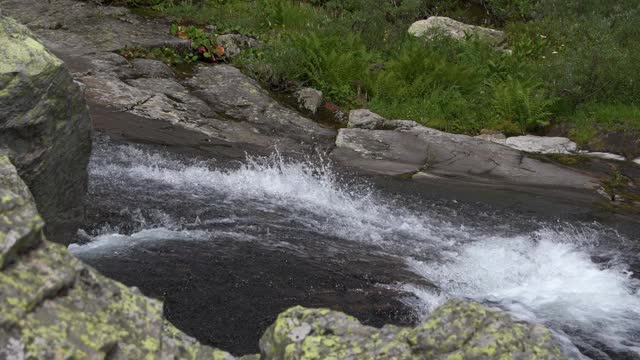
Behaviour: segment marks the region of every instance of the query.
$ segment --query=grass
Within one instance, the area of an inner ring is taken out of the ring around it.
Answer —
[[[138,5],[149,7],[181,24],[214,25],[218,33],[239,32],[257,37],[267,44],[263,49],[245,52],[236,62],[242,69],[275,89],[286,90],[304,85],[321,89],[329,100],[345,108],[367,107],[387,117],[415,120],[429,126],[452,132],[474,134],[483,129],[496,129],[508,134],[543,133],[553,124],[563,124],[577,142],[586,143],[606,132],[625,130],[640,132],[640,73],[637,69],[640,60],[640,3],[635,0],[486,0],[482,2],[450,0],[220,0],[185,1],[138,0]],[[407,35],[406,30],[412,22],[433,15],[449,16],[468,23],[505,29],[512,54],[498,51],[475,37],[464,41],[437,38],[427,43]]]

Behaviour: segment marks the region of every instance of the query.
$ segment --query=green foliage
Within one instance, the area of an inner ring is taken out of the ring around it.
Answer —
[[[204,60],[202,61],[214,62],[219,59],[224,59],[224,49],[217,44],[216,34],[206,32],[200,28],[193,26],[185,26],[174,24],[171,27],[171,31],[172,35],[177,36],[190,41],[193,53],[192,52],[190,61]]]
[[[637,103],[640,98],[640,26],[640,3],[636,0],[485,0],[481,1],[443,0],[214,0],[191,1],[170,0],[129,0],[139,5],[153,6],[179,23],[215,26],[217,33],[240,32],[258,37],[267,44],[263,49],[246,51],[236,62],[246,71],[258,77],[276,89],[286,89],[303,84],[321,89],[330,100],[345,108],[365,106],[388,117],[414,119],[427,125],[454,132],[476,133],[483,128],[498,129],[509,133],[542,132],[551,120],[569,123],[574,139],[586,143],[604,129],[638,128]],[[505,28],[510,55],[472,38],[458,42],[447,39],[436,39],[427,43],[410,38],[405,31],[412,22],[432,15],[447,16],[472,24]]]
[[[549,117],[551,114],[548,109],[552,105],[553,101],[547,97],[542,84],[530,81],[523,81],[511,79],[503,82],[491,85],[493,92],[492,108],[495,114],[496,118],[498,124],[516,125],[520,133],[524,134],[530,131],[536,131],[549,125]],[[512,132],[508,127],[503,129],[506,132]]]

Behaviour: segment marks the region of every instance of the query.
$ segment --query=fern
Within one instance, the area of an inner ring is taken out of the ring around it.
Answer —
[[[555,101],[548,97],[543,89],[541,84],[530,81],[523,81],[512,79],[505,80],[507,81],[489,85],[493,92],[493,96],[492,105],[498,121],[509,123],[516,125],[520,133],[524,134],[529,131],[534,131],[549,125],[550,107]]]

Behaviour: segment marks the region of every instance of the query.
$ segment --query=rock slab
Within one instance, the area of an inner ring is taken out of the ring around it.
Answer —
[[[479,183],[501,183],[534,186],[548,186],[592,190],[598,181],[590,176],[535,159],[522,152],[503,145],[464,135],[452,134],[398,120],[387,120],[367,110],[359,110],[351,113],[349,125],[355,128],[340,129],[336,141],[336,148],[332,153],[332,157],[342,164],[360,169],[369,173],[388,175],[405,175],[420,172],[433,178],[456,179]]]
[[[0,17],[0,152],[8,155],[31,190],[39,209],[47,223],[47,232],[53,240],[62,242],[75,232],[83,217],[83,201],[87,186],[87,168],[91,147],[91,121],[83,93],[70,75],[62,61],[47,50],[26,27],[7,17]]]

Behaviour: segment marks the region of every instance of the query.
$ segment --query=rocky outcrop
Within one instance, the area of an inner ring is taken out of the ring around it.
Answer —
[[[412,329],[389,326],[378,329],[362,325],[354,318],[341,313],[324,309],[306,309],[302,307],[294,307],[281,314],[276,321],[265,333],[260,341],[261,355],[267,359],[478,359],[561,359],[565,358],[553,340],[549,331],[541,326],[514,321],[506,315],[488,310],[476,304],[462,301],[451,301],[439,308],[420,325]]]
[[[162,318],[162,302],[144,297],[137,291],[102,276],[70,255],[64,247],[46,241],[42,235],[43,222],[38,215],[29,191],[6,156],[0,156],[0,359],[95,359],[99,358],[122,359],[234,359],[227,353],[201,345]]]
[[[425,20],[421,20],[413,23],[408,30],[409,34],[418,37],[422,37],[426,39],[430,39],[437,35],[442,35],[450,37],[457,40],[463,40],[469,36],[475,36],[494,45],[498,45],[505,40],[504,32],[497,30],[478,26],[470,25],[457,21],[447,17],[433,16]]]
[[[463,135],[451,134],[402,121],[405,126],[390,126],[400,121],[389,121],[365,111],[359,111],[350,118],[361,117],[357,114],[366,114],[376,125],[370,125],[363,121],[351,121],[351,125],[366,128],[354,128],[340,129],[336,142],[336,148],[332,153],[332,157],[342,164],[360,169],[370,173],[390,175],[418,174],[423,177],[446,179],[456,179],[480,183],[501,183],[521,185],[561,187],[579,189],[592,189],[598,181],[590,176],[535,159],[521,152],[502,145]],[[394,130],[379,130],[387,127]]]
[[[53,240],[62,241],[76,230],[83,217],[83,201],[87,185],[87,167],[91,145],[91,124],[88,110],[82,93],[62,62],[37,41],[29,30],[10,18],[0,17],[0,153],[7,154],[16,165],[20,174],[33,193],[39,209],[47,223],[47,231]]]

